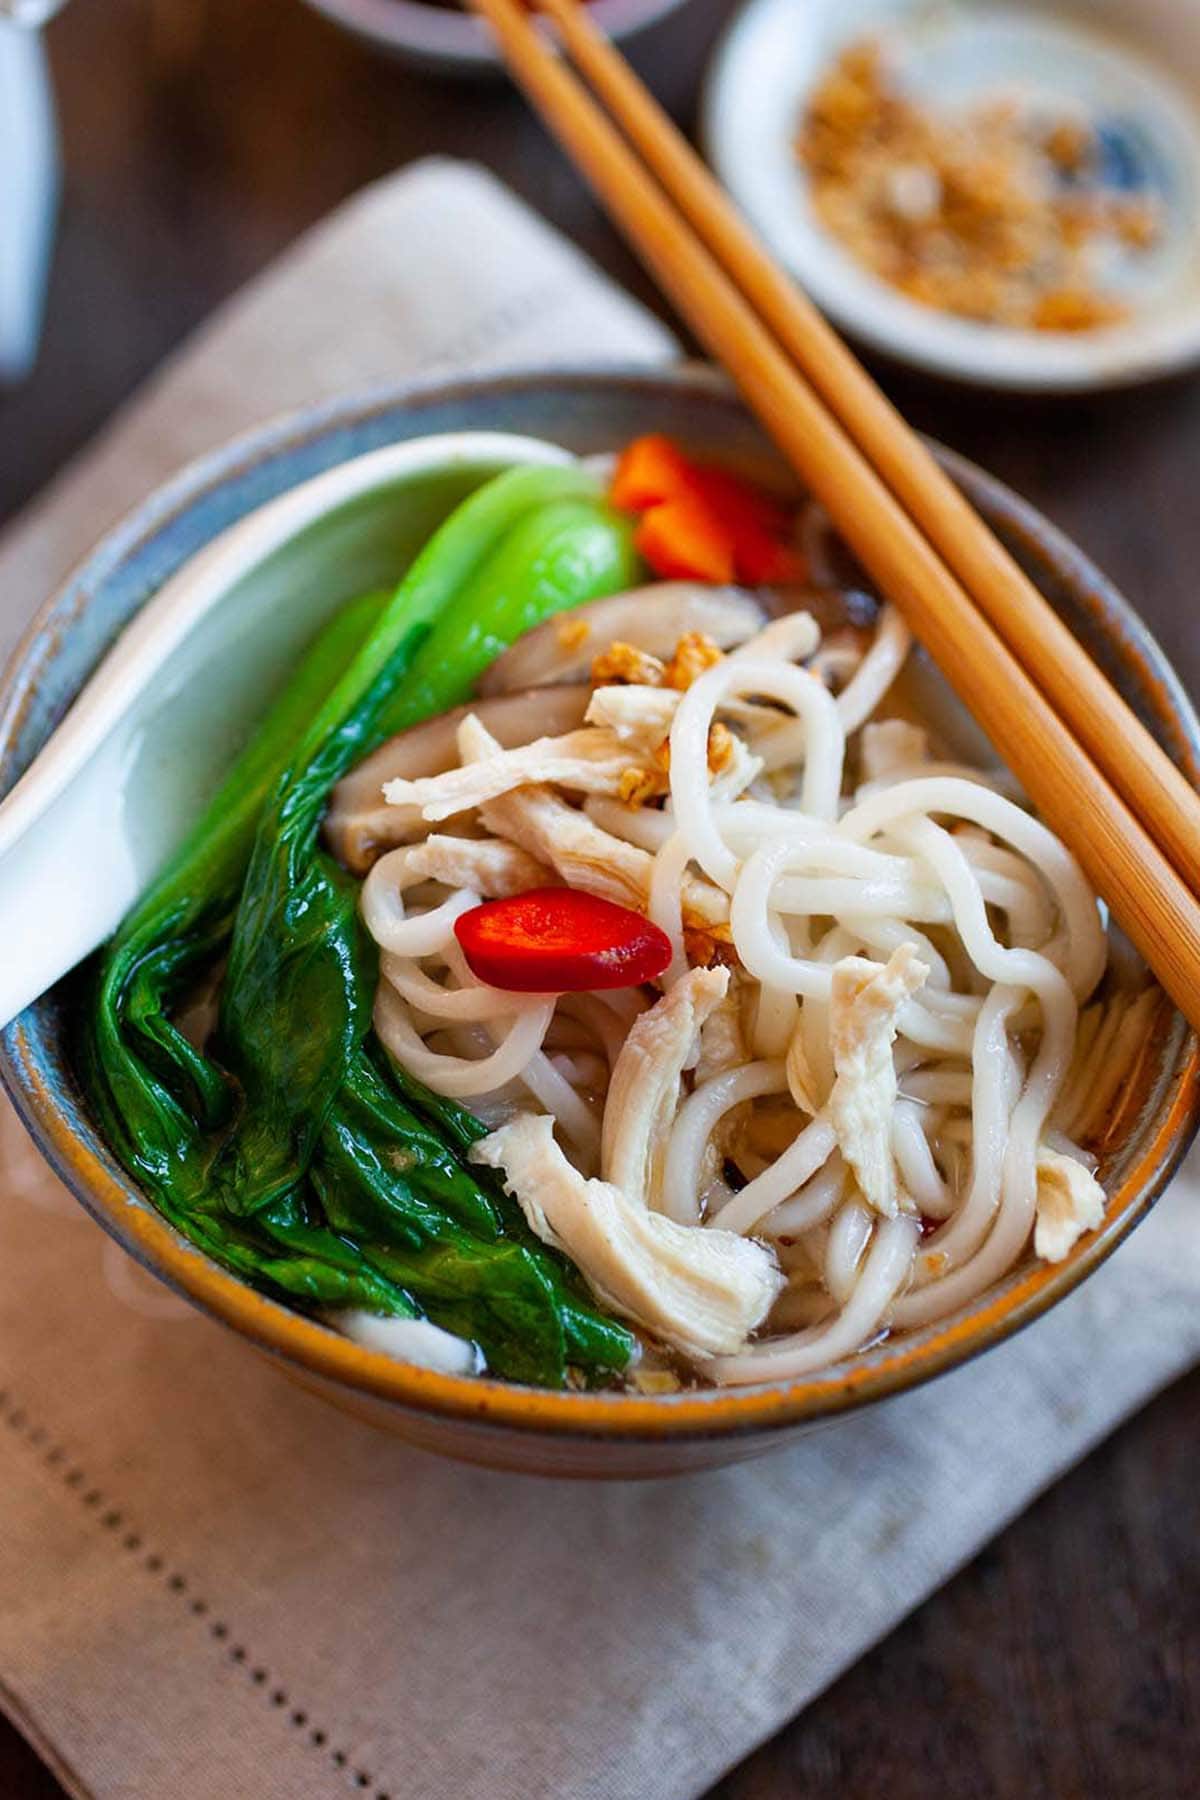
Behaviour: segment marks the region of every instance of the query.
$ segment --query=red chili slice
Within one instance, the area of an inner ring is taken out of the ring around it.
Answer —
[[[459,916],[453,929],[473,974],[488,984],[508,991],[557,993],[636,986],[661,974],[671,961],[670,941],[661,929],[636,912],[606,900],[567,888],[543,888],[482,904]]]

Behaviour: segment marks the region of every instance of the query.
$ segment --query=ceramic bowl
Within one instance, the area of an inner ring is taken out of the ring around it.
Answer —
[[[0,1039],[0,1074],[43,1154],[91,1214],[145,1267],[314,1391],[416,1443],[473,1461],[534,1472],[602,1477],[675,1473],[755,1455],[825,1421],[911,1388],[1002,1340],[1062,1298],[1103,1260],[1148,1210],[1183,1154],[1200,1115],[1200,1068],[1196,1040],[1164,1001],[1113,1124],[1101,1172],[1111,1197],[1105,1223],[1058,1266],[1023,1264],[996,1288],[949,1320],[874,1349],[812,1378],[745,1389],[658,1395],[548,1393],[497,1382],[442,1376],[366,1350],[248,1288],[182,1241],[125,1176],[100,1137],[76,1081],[70,1052],[80,984],[71,977],[24,1012]],[[114,637],[173,573],[238,520],[306,479],[384,446],[440,432],[514,432],[593,454],[651,428],[669,432],[694,451],[766,470],[772,453],[730,389],[705,370],[621,374],[584,370],[506,376],[389,391],[289,418],[192,466],[113,531],[45,607],[9,669],[0,698],[0,793],[27,766]],[[973,467],[943,452],[946,465],[1141,717],[1192,779],[1200,775],[1200,727],[1170,668],[1128,605],[1077,549],[1018,498]],[[365,546],[386,536],[366,503],[335,535],[339,557],[358,517]],[[315,536],[313,571],[321,573],[321,539]]]
[[[704,137],[710,161],[743,212],[816,301],[842,329],[873,349],[933,373],[977,385],[1022,391],[1065,392],[1120,386],[1177,372],[1200,360],[1200,8],[1174,0],[1002,0],[979,8],[941,0],[748,0],[714,56],[704,107]],[[861,266],[823,226],[813,208],[794,147],[807,96],[846,44],[876,36],[893,47],[906,84],[934,105],[965,106],[1002,94],[1037,112],[1086,118],[1102,138],[1111,182],[1155,201],[1164,224],[1149,252],[1113,271],[1129,316],[1112,326],[1081,332],[1032,331],[971,321],[916,303]]]
[[[313,8],[371,46],[426,71],[443,75],[475,77],[500,74],[502,63],[486,25],[464,7],[451,3],[438,5],[428,0],[307,0]],[[685,4],[685,0],[595,0],[590,9],[598,25],[616,42],[624,42],[652,27]]]

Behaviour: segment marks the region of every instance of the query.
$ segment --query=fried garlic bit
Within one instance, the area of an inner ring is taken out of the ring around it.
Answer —
[[[1161,211],[1155,200],[1106,185],[1095,130],[1073,113],[1054,118],[999,97],[951,112],[909,96],[886,60],[879,40],[852,45],[833,64],[811,95],[796,149],[809,175],[814,208],[825,225],[860,263],[919,303],[980,321],[1036,330],[1083,332],[1126,318],[1129,308],[1100,284],[1096,272],[1145,253],[1161,236]]]
[[[564,652],[573,652],[581,648],[590,634],[590,623],[585,619],[568,612],[555,617],[554,628],[556,641]]]
[[[665,738],[651,751],[649,765],[630,766],[621,774],[616,795],[625,805],[635,808],[666,794],[669,790],[670,750],[669,738]],[[724,773],[733,766],[738,752],[738,741],[723,723],[716,721],[710,726],[707,744],[707,763],[710,774],[715,777]]]
[[[668,790],[669,782],[662,770],[631,766],[624,771],[620,779],[617,796],[622,803],[631,808],[640,807],[652,799],[663,796]]]
[[[659,658],[625,642],[616,641],[594,658],[591,667],[591,682],[596,686],[619,684],[658,687],[663,684],[664,665]]]
[[[722,660],[724,654],[713,638],[703,632],[692,630],[679,639],[670,659],[664,664],[659,658],[622,641],[614,642],[594,658],[591,667],[591,679],[594,686],[625,684],[684,691],[704,672]]]
[[[706,926],[684,924],[683,937],[685,953],[690,966],[707,969],[720,968],[732,970],[741,965],[728,927],[718,924]]]
[[[723,660],[723,653],[713,639],[703,632],[693,631],[680,638],[673,654],[663,670],[663,686],[680,691],[686,691],[698,677]]]
[[[719,774],[729,768],[735,753],[735,741],[732,734],[726,726],[719,721],[715,721],[709,728],[707,743],[707,762],[710,773]]]

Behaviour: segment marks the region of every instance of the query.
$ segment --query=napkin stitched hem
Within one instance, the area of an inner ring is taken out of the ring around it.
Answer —
[[[136,1528],[134,1509],[94,1482],[95,1461],[86,1467],[42,1421],[20,1404],[7,1386],[0,1386],[0,1422],[49,1478],[52,1489],[72,1495],[101,1536],[109,1539],[114,1554],[177,1601],[180,1623],[191,1623],[212,1642],[217,1658],[228,1665],[225,1674],[241,1673],[260,1692],[264,1703],[337,1773],[348,1772],[356,1788],[370,1800],[393,1800],[389,1791],[343,1746],[342,1735],[315,1720],[308,1706],[300,1706],[279,1672],[258,1661],[230,1621],[229,1609],[215,1610],[193,1575],[184,1575],[179,1560],[164,1554],[145,1530]],[[44,1759],[55,1763],[56,1778],[79,1794],[91,1795],[76,1772],[69,1769],[69,1782],[57,1773],[63,1766],[51,1741],[0,1678],[0,1705]]]

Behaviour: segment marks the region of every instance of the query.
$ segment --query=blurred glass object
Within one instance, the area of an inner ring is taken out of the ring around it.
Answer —
[[[23,26],[37,26],[44,23],[65,4],[67,0],[0,0],[0,19],[9,18]]]
[[[51,89],[39,36],[0,16],[0,382],[13,382],[27,373],[35,357],[40,330],[58,192],[58,158]],[[0,0],[0,13],[11,13],[18,0]]]

